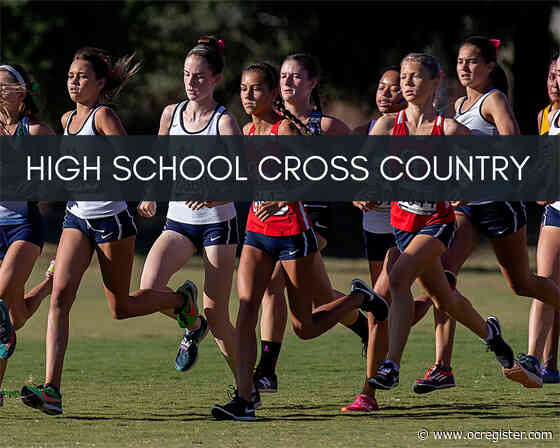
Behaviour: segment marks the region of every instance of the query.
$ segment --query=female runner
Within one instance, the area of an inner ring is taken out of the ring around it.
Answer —
[[[202,252],[205,267],[204,300],[203,305],[208,321],[202,316],[186,330],[180,344],[175,364],[176,370],[185,371],[193,366],[197,358],[199,344],[206,334],[209,327],[230,368],[235,376],[235,360],[234,329],[229,318],[229,302],[238,237],[236,210],[232,202],[200,201],[170,202],[165,227],[148,254],[142,275],[141,288],[151,288],[160,289],[166,287],[171,277],[198,251]],[[222,79],[224,43],[210,35],[199,38],[197,43],[187,54],[184,64],[184,83],[188,100],[167,106],[162,113],[159,135],[199,136],[204,135],[239,135],[241,131],[234,117],[214,100],[214,90]],[[140,204],[139,211],[142,216],[149,217],[154,216],[157,202],[145,201]]]
[[[541,371],[542,377],[542,383],[560,383],[557,364],[558,350],[558,335],[559,311],[553,307],[538,300],[533,299],[529,319],[528,344],[528,354],[521,358],[525,364],[536,366],[535,371],[543,363]],[[558,263],[560,252],[560,202],[540,202],[545,208],[542,219],[537,250],[537,273],[552,280],[558,285],[560,281],[560,273]],[[560,103],[558,76],[560,69],[557,65],[558,56],[555,56],[549,70],[547,82],[548,93],[551,104],[538,114],[539,135],[560,136],[560,124],[558,120],[559,101]]]
[[[397,245],[402,254],[390,269],[389,282],[392,305],[389,328],[389,350],[387,359],[380,367],[376,375],[368,380],[370,384],[379,389],[389,390],[398,385],[400,362],[410,331],[413,314],[413,302],[410,288],[415,280],[419,280],[423,288],[433,299],[436,306],[452,315],[481,338],[504,368],[513,368],[514,359],[512,350],[503,340],[498,320],[492,316],[485,322],[468,301],[452,290],[442,266],[441,257],[453,240],[455,232],[455,221],[453,209],[450,203],[444,201],[432,202],[416,202],[394,201],[391,207],[391,223],[394,228]],[[447,119],[440,115],[435,108],[433,102],[440,79],[440,66],[433,57],[423,54],[413,53],[406,56],[401,63],[401,88],[408,106],[395,117],[387,116],[381,117],[373,129],[373,135],[430,135],[434,136],[453,135],[470,135],[469,129],[452,119]]]
[[[287,56],[282,65],[280,79],[280,88],[282,101],[277,103],[277,108],[282,108],[283,115],[294,123],[303,135],[348,135],[351,130],[339,119],[322,113],[318,84],[320,79],[320,67],[318,62],[313,56],[299,53]],[[273,276],[262,303],[261,330],[261,359],[255,372],[254,379],[257,389],[262,392],[277,392],[278,382],[275,367],[279,355],[287,317],[286,302],[283,293],[286,280],[283,272],[278,267]],[[319,250],[323,250],[327,244],[330,216],[329,203],[321,202],[305,202],[304,204],[317,237]],[[367,347],[368,331],[368,322],[363,314],[356,310],[345,314],[341,322],[361,338],[363,345]],[[312,299],[315,306],[325,304],[329,297],[325,296]],[[343,297],[343,294],[335,290],[335,298]]]
[[[136,227],[124,201],[69,201],[56,257],[56,271],[49,310],[46,343],[46,371],[44,384],[37,386],[24,386],[21,391],[23,403],[50,415],[62,414],[62,396],[60,392],[63,364],[68,340],[69,316],[82,276],[89,265],[94,251],[97,252],[105,290],[105,294],[112,316],[116,319],[123,319],[150,314],[168,308],[175,308],[180,326],[185,327],[192,324],[197,315],[196,303],[193,284],[186,282],[176,294],[168,290],[142,289],[130,294],[129,290],[133,262]],[[70,97],[76,104],[76,109],[65,113],[61,119],[65,135],[77,136],[112,135],[127,135],[117,114],[105,104],[113,100],[128,79],[138,71],[139,64],[132,65],[132,57],[118,59],[113,65],[108,53],[99,49],[86,47],[76,51],[68,73],[67,87]]]
[[[560,300],[560,290],[553,281],[530,273],[526,240],[526,217],[524,204],[520,202],[495,202],[482,200],[458,206],[455,210],[457,225],[456,239],[443,258],[444,267],[453,274],[457,274],[474,249],[481,234],[489,239],[496,254],[501,270],[509,285],[517,295],[536,297],[557,307]],[[465,40],[460,48],[457,63],[458,79],[467,90],[467,95],[457,100],[455,106],[455,119],[470,129],[474,135],[519,135],[519,128],[505,94],[508,90],[507,78],[504,71],[497,63],[497,48],[500,42],[479,36],[474,36]],[[448,315],[435,309],[436,337],[436,364],[426,371],[426,376],[415,383],[414,390],[420,394],[455,385],[450,365],[455,323]],[[521,357],[511,369],[503,370],[507,377],[528,387],[541,387],[540,367],[535,364],[533,359]]]
[[[364,282],[354,279],[350,295],[333,300],[333,291],[323,266],[315,235],[302,202],[253,202],[249,214],[245,240],[238,270],[238,293],[240,304],[236,327],[238,338],[237,390],[232,401],[225,405],[213,405],[211,412],[216,419],[255,420],[255,408],[260,404],[253,391],[252,374],[256,356],[256,336],[255,332],[260,304],[278,261],[285,272],[292,323],[295,332],[301,339],[310,339],[318,336],[336,324],[345,313],[358,307],[371,312],[381,321],[386,319],[389,310],[386,302],[371,291]],[[269,79],[273,72],[260,64],[256,64],[245,71],[242,80],[242,100],[247,112],[251,113],[253,120],[244,130],[249,135],[259,134],[296,135],[299,129],[289,121],[277,116],[273,109],[274,89]],[[324,297],[328,303],[312,310],[314,297]]]
[[[35,202],[0,201],[0,407],[3,403],[1,386],[7,365],[7,360],[14,352],[16,345],[16,333],[36,311],[44,298],[49,295],[52,289],[52,273],[53,263],[42,282],[25,295],[24,288],[42,248],[44,240],[44,231],[42,219]],[[0,65],[0,135],[10,136],[53,135],[53,131],[46,125],[39,121],[39,111],[32,93],[36,85],[24,67],[14,64]]]

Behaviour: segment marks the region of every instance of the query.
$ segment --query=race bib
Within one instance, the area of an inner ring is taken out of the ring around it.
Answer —
[[[437,202],[433,201],[415,201],[409,202],[399,201],[398,206],[403,210],[417,215],[430,216],[435,214],[437,210]]]

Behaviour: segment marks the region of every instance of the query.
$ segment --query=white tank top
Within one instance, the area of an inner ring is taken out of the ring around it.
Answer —
[[[560,135],[560,128],[559,124],[560,116],[560,110],[557,110],[554,114],[551,121],[550,126],[550,128],[548,134],[550,136],[556,136]],[[560,201],[557,201],[551,204],[549,205],[560,212]]]
[[[210,208],[205,207],[199,210],[193,210],[189,207],[185,205],[185,201],[170,201],[167,216],[168,219],[188,224],[209,224],[227,221],[233,219],[236,215],[236,210],[233,202],[226,204]],[[218,106],[208,123],[202,130],[195,132],[191,132],[186,129],[183,120],[183,115],[188,103],[188,99],[179,104],[175,107],[169,131],[169,135],[175,135],[188,136],[197,135],[215,136],[219,135],[218,123],[222,115],[226,112],[226,108],[222,106]]]
[[[454,119],[468,128],[473,135],[484,135],[489,136],[498,135],[498,131],[496,126],[485,119],[482,114],[481,109],[484,101],[489,95],[498,90],[499,89],[492,89],[483,95],[465,112],[461,112],[462,107],[467,98],[468,97],[464,97],[459,106],[455,115]],[[474,201],[469,203],[469,205],[475,205],[488,204],[494,201]]]
[[[377,207],[374,209],[364,213],[362,224],[365,231],[378,234],[391,233],[393,230],[390,224],[390,202],[379,202]],[[367,135],[370,134],[375,124],[376,120],[371,120],[368,129]]]
[[[93,219],[114,216],[127,208],[126,201],[68,201],[67,206],[67,210],[76,216],[82,219]],[[77,111],[72,111],[68,118],[65,126],[64,135],[79,136],[93,136],[98,135],[95,128],[95,114],[103,105],[99,105],[92,111],[79,131],[75,133],[70,133],[69,128],[71,122]]]

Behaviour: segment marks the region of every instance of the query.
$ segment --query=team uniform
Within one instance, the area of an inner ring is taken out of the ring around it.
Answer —
[[[287,204],[263,222],[255,214],[260,201],[253,201],[250,208],[246,228],[246,235],[244,244],[258,248],[272,257],[276,260],[293,260],[305,256],[318,250],[317,239],[306,209],[301,201]],[[278,135],[278,130],[283,118],[279,117],[270,130],[270,135]],[[249,130],[248,135],[254,135],[255,129],[254,123]]]
[[[517,231],[527,224],[527,220],[524,202],[518,201],[514,202],[510,201],[501,202],[491,201],[475,201],[468,204],[456,207],[456,211],[462,212],[472,223],[479,233],[491,239],[503,238]],[[482,106],[486,98],[494,92],[499,90],[493,89],[480,97],[467,111],[462,112],[462,107],[467,97],[462,100],[454,117],[456,121],[466,126],[474,135],[499,135],[496,126],[485,119],[482,114]]]
[[[171,201],[168,208],[167,219],[164,229],[176,232],[188,238],[200,252],[205,246],[238,244],[239,239],[235,204],[229,203],[210,208],[204,207],[198,210],[194,210],[187,206],[184,201]],[[183,115],[188,103],[188,99],[175,106],[169,130],[169,135],[194,136],[219,136],[218,124],[221,117],[226,111],[226,107],[218,106],[207,124],[202,130],[195,132],[188,131],[184,124]]]
[[[543,214],[542,218],[541,227],[547,226],[560,227],[560,201],[556,201],[551,204],[546,205]],[[552,136],[556,136],[560,135],[560,109],[554,113],[550,126],[548,130],[548,135]],[[545,120],[544,113],[543,115],[543,121]],[[548,118],[546,118],[547,124],[548,122]]]
[[[393,201],[391,205],[391,223],[398,248],[403,252],[416,235],[424,234],[440,240],[447,247],[451,246],[455,233],[455,218],[453,208],[449,201],[417,201],[413,202]],[[397,136],[404,136],[408,135],[405,123],[406,119],[405,112],[401,111],[396,115],[392,135]],[[435,136],[443,136],[444,117],[438,114],[430,135]]]
[[[133,218],[129,211],[125,201],[68,201],[63,224],[63,228],[72,228],[80,230],[90,241],[94,245],[120,240],[137,234],[137,229]],[[67,120],[65,127],[64,135],[77,136],[98,136],[95,125],[95,115],[104,105],[100,105],[91,111],[81,128],[75,133],[69,132],[69,127],[77,111],[72,111]]]
[[[316,233],[322,236],[327,242],[329,238],[329,230],[331,221],[330,206],[329,202],[311,201],[305,201],[304,205],[310,220]],[[313,136],[318,136],[322,135],[321,124],[323,113],[317,110],[313,110],[310,115],[308,120],[307,125]]]
[[[390,221],[390,214],[391,202],[378,202],[375,208],[363,213],[362,225],[365,248],[368,261],[383,262],[387,252],[390,248],[395,246],[395,239]],[[371,120],[369,126],[368,131],[366,135],[369,135],[375,124],[376,120]]]
[[[0,260],[3,260],[10,245],[17,241],[26,241],[34,244],[42,249],[44,242],[44,227],[41,216],[35,202],[13,201],[0,201]],[[29,117],[24,117],[18,124],[13,136],[24,136],[29,135]]]
[[[551,110],[552,104],[549,104],[543,111],[543,113],[541,119],[541,123],[539,131],[539,135],[545,135],[549,133],[550,127],[548,118]]]

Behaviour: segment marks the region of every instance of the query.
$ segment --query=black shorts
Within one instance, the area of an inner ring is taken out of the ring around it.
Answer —
[[[370,261],[383,262],[389,249],[396,246],[395,237],[393,233],[374,233],[363,230],[366,253],[369,262]]]
[[[527,221],[525,207],[523,202],[493,202],[485,204],[464,205],[456,207],[455,210],[464,214],[472,223],[478,233],[485,236],[490,239],[500,239],[518,231],[526,225]]]
[[[330,204],[326,202],[305,202],[304,205],[309,218],[316,233],[322,236],[326,240],[328,241],[330,232],[331,222]]]

